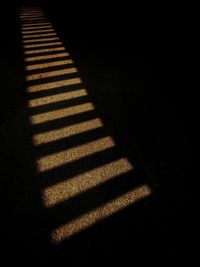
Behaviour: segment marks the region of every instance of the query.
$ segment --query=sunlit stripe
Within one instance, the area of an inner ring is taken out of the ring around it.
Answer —
[[[24,36],[30,34],[41,33],[42,34],[43,33],[54,32],[56,31],[52,28],[50,29],[46,29],[32,30],[22,31],[22,33]]]
[[[24,6],[20,8],[20,13],[25,12],[29,13],[30,12],[42,12],[42,9],[40,7],[36,6],[34,6],[30,7]]]
[[[68,100],[75,98],[76,98],[88,95],[87,94],[87,91],[85,89],[81,89],[79,90],[75,90],[68,92],[52,95],[35,99],[29,100],[28,105],[29,108],[38,107],[44,105],[46,105],[52,103]]]
[[[25,58],[25,62],[31,62],[39,60],[54,59],[56,58],[67,57],[70,55],[68,52],[64,52],[66,53],[53,54],[49,55],[45,55],[39,56],[29,57]]]
[[[39,172],[43,172],[49,170],[50,170],[63,165],[91,155],[104,150],[111,148],[115,146],[115,144],[111,137],[107,137],[101,138],[76,147],[59,152],[49,155],[43,157],[37,160],[37,168]]]
[[[51,31],[53,32],[47,33],[35,34],[33,34],[29,35],[31,34],[27,35],[28,34],[22,35],[23,40],[30,40],[32,38],[37,39],[41,38],[45,37],[44,38],[48,37],[52,37],[57,36],[57,33],[55,31]]]
[[[30,23],[32,22],[23,22],[21,26],[21,30],[25,30],[31,27],[37,28],[38,27],[52,26],[50,22],[43,22],[39,21],[41,22]]]
[[[39,14],[43,14],[45,13],[41,10],[23,10],[19,13],[22,15],[26,15]]]
[[[26,16],[22,15],[24,16],[20,16],[21,21],[25,22],[24,21],[39,19],[38,20],[42,19],[46,19],[45,15],[43,14],[38,15],[40,14],[36,15],[34,15]]]
[[[26,17],[38,15],[44,15],[44,12],[42,11],[29,11],[31,12],[27,11],[22,11],[24,12],[20,12],[19,17],[21,18],[22,17]]]
[[[43,16],[41,17],[36,17],[24,18],[20,19],[24,22],[23,23],[27,21],[29,22],[30,21],[47,21],[47,19]]]
[[[24,32],[31,31],[35,32],[33,31],[48,30],[54,30],[53,26],[51,26],[51,23],[50,25],[38,26],[25,26],[21,27],[21,30]]]
[[[27,26],[31,24],[39,25],[45,23],[49,23],[50,25],[50,21],[48,19],[44,18],[38,18],[34,19],[25,19],[21,20],[22,27],[23,26]]]
[[[36,14],[31,14],[25,15],[23,14],[19,16],[21,19],[31,18],[40,17],[45,17],[44,13],[34,13]]]
[[[57,33],[56,32],[52,32],[52,33],[36,34],[28,35],[23,35],[22,37],[24,40],[27,39],[41,37],[58,36],[57,35]]]
[[[51,26],[52,28],[52,24],[49,22],[44,22],[46,23],[39,22],[41,23],[23,23],[22,25],[22,29],[33,28],[46,27],[50,26],[49,27]]]
[[[29,13],[40,12],[44,12],[40,9],[38,8],[32,9],[28,9],[24,8],[20,11],[21,15],[23,13],[31,14]]]
[[[39,13],[38,11],[38,13],[34,13],[30,14],[32,13],[26,14],[20,14],[20,16],[19,17],[23,19],[24,18],[30,18],[34,17],[43,16],[44,18],[45,14],[42,12]]]
[[[72,64],[74,63],[73,60],[69,59],[67,60],[61,60],[53,62],[45,63],[30,65],[31,66],[26,66],[26,70],[32,70],[43,69],[51,67],[65,65]]]
[[[27,27],[22,27],[22,30],[26,32],[27,31],[36,31],[45,30],[49,30],[53,29],[54,30],[53,26],[51,25],[47,25],[45,26],[41,26]]]
[[[43,14],[45,13],[42,11],[33,11],[29,12],[25,11],[26,12],[20,12],[20,16],[28,16],[37,15],[40,14],[38,15]]]
[[[34,12],[40,13],[38,12],[42,13],[40,12],[44,13],[44,11],[40,9],[36,9],[38,10],[21,10],[20,12],[21,16],[23,13],[25,16],[25,13],[29,15],[31,13],[36,13]]]
[[[94,110],[94,107],[92,103],[85,103],[87,104],[83,104],[70,107],[57,110],[44,113],[36,115],[31,116],[31,122],[33,125],[55,120],[75,115]]]
[[[108,181],[117,177],[118,176],[131,171],[134,169],[127,159],[123,158],[112,162],[101,166],[101,167],[96,168],[89,171],[81,174],[70,179],[67,179],[61,182],[44,189],[43,192],[43,202],[45,207],[51,207],[69,199],[77,195],[102,184]]]
[[[34,145],[39,145],[48,143],[59,140],[63,138],[70,137],[79,134],[83,133],[102,127],[103,125],[102,121],[99,119],[93,119],[87,121],[75,124],[71,126],[69,126],[54,130],[34,135],[33,140]]]
[[[45,38],[37,39],[23,40],[23,43],[35,43],[39,42],[52,41],[58,40],[61,38],[57,37],[53,37],[51,38]]]
[[[26,49],[33,48],[45,47],[54,46],[62,45],[62,42],[49,42],[51,43],[38,44],[24,45],[25,50]]]
[[[34,27],[35,28],[36,27],[47,26],[51,26],[53,25],[49,22],[41,22],[33,23],[29,22],[31,23],[26,22],[28,23],[23,23],[22,25],[22,29],[29,28],[30,27]]]
[[[34,74],[30,75],[29,74],[26,78],[27,81],[31,81],[41,79],[52,77],[54,77],[64,75],[70,74],[77,73],[77,69],[75,68],[67,68],[60,70],[52,71],[41,73]]]
[[[39,11],[30,11],[30,12],[28,11],[24,11],[20,12],[20,16],[27,16],[40,14],[44,14],[45,13],[41,10],[37,10]]]
[[[24,51],[25,56],[26,55],[29,55],[38,54],[51,52],[64,51],[66,50],[65,47],[52,47],[50,48],[45,48],[41,49],[31,50]]]
[[[59,227],[53,231],[51,236],[52,238],[52,242],[55,243],[59,243],[84,230],[85,230],[96,223],[113,215],[117,213],[127,207],[151,195],[152,191],[148,185],[142,185],[112,200],[104,205],[101,206],[75,219],[66,224]]]
[[[52,82],[41,84],[30,86],[27,87],[27,91],[30,92],[35,92],[47,90],[53,89],[61,87],[73,85],[80,84],[82,82],[80,78],[72,78],[74,79],[59,80],[61,81]]]
[[[42,9],[36,6],[32,7],[21,7],[21,12],[31,12],[42,11]]]
[[[36,16],[32,16],[20,18],[22,24],[23,23],[30,22],[31,21],[36,22],[36,20],[41,21],[48,21],[44,15],[40,15]]]
[[[33,9],[27,9],[23,8],[20,12],[20,14],[24,14],[24,13],[28,14],[38,12],[44,12],[42,10],[38,8],[36,9],[37,8]]]
[[[65,47],[54,47],[52,48],[48,48],[33,50],[28,50],[24,52],[26,56],[27,55],[38,54],[42,53],[51,52],[63,51],[66,50]]]
[[[21,11],[20,14],[21,15],[27,16],[35,14],[43,14],[45,13],[41,10],[29,10],[31,11],[27,10],[29,11],[25,10],[23,11]]]

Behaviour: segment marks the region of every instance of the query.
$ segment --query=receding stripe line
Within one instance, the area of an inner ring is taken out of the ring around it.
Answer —
[[[59,40],[59,37],[54,37],[50,38],[46,38],[36,39],[27,40],[23,40],[23,43],[26,43],[24,44],[29,43],[35,43],[48,41],[52,41]]]
[[[30,8],[23,7],[22,9],[21,7],[20,13],[27,12],[25,13],[36,12],[43,12],[41,8],[36,7]]]
[[[24,14],[20,15],[20,19],[26,19],[32,18],[36,18],[40,17],[38,18],[42,17],[46,17],[44,13],[39,13],[41,14],[36,14],[22,15]]]
[[[56,31],[52,28],[53,29],[45,29],[33,30],[29,31],[31,30],[27,31],[22,31],[23,36],[25,36],[29,34],[35,34],[36,33],[41,34],[39,33],[43,34],[44,33],[54,32]]]
[[[21,12],[42,12],[42,9],[38,7],[23,7],[19,10],[21,10]]]
[[[103,124],[101,120],[97,118],[98,119],[94,119],[86,121],[69,126],[54,130],[34,135],[33,140],[34,145],[38,146],[44,144],[45,144],[62,139],[68,137],[74,136],[78,134],[80,134],[96,129],[103,127]]]
[[[73,60],[69,59],[67,60],[62,60],[54,62],[45,63],[37,64],[26,66],[26,70],[32,70],[43,69],[51,67],[59,66],[64,65],[72,64],[74,63]]]
[[[24,45],[24,48],[27,48],[25,49],[30,48],[34,48],[45,47],[49,47],[54,46],[63,45],[62,42],[52,42],[48,43],[38,44]]]
[[[64,225],[62,225],[53,231],[51,236],[52,238],[52,242],[55,243],[59,243],[84,230],[85,230],[96,223],[113,215],[139,201],[146,198],[152,194],[152,191],[148,185],[143,185],[131,190],[124,194],[93,210],[79,217],[72,220]]]
[[[37,23],[22,23],[22,28],[30,27],[35,26],[33,27],[38,26],[38,27],[41,26],[49,26],[47,25],[51,26],[53,25],[49,22],[39,22]]]
[[[27,12],[25,13],[38,12],[43,12],[43,10],[41,8],[37,7],[32,7],[28,8],[26,7],[22,7],[20,10],[20,14],[24,13]]]
[[[64,57],[68,57],[71,55],[67,52],[63,53],[55,54],[47,55],[39,56],[29,57],[25,58],[25,62],[31,62],[39,60],[43,60],[54,59]]]
[[[69,100],[71,99],[80,97],[85,96],[87,95],[87,91],[84,89],[77,89],[79,90],[75,90],[68,92],[62,93],[39,98],[29,100],[28,105],[29,108],[32,108],[47,105],[51,103],[56,103],[62,101]]]
[[[20,28],[24,31],[29,31],[32,30],[30,31],[34,30],[33,31],[37,30],[41,30],[45,29],[43,30],[48,29],[46,30],[50,29],[54,29],[52,25],[49,25],[45,26],[41,26],[27,27],[22,27]]]
[[[32,28],[34,29],[38,29],[42,27],[53,27],[51,23],[49,22],[41,22],[39,23],[23,23],[22,22],[21,27],[23,30],[26,29]]]
[[[37,160],[37,166],[38,172],[43,172],[48,171],[57,167],[66,164],[76,161],[87,156],[91,156],[93,154],[97,153],[97,152],[106,150],[115,146],[115,144],[112,138],[108,136],[106,136],[79,146],[59,152],[48,155],[41,158]]]
[[[40,13],[36,14],[22,15],[18,16],[22,19],[32,18],[39,17],[45,17],[45,14],[43,13],[38,14]]]
[[[43,189],[43,200],[44,206],[48,208],[52,207],[77,195],[95,187],[104,184],[108,181],[113,179],[121,175],[129,172],[133,170],[134,168],[126,158],[121,158],[110,163],[106,164],[99,167],[86,172],[79,175],[58,183],[47,188]]]
[[[45,13],[41,10],[36,10],[38,11],[24,11],[20,12],[20,16],[27,16],[40,14],[44,14]]]
[[[22,16],[21,15],[20,20],[24,22],[25,21],[34,20],[38,19],[38,20],[42,19],[46,19],[45,15],[36,15],[38,16],[35,15],[33,16]]]
[[[50,33],[38,34],[26,35],[22,35],[22,37],[25,41],[25,39],[36,38],[40,38],[52,36],[57,36],[57,33],[56,32],[52,32]]]
[[[43,91],[47,90],[54,89],[66,86],[75,85],[82,83],[81,79],[79,78],[71,78],[73,79],[68,79],[52,82],[46,83],[30,86],[27,87],[27,91],[31,93],[34,92]]]
[[[47,48],[34,50],[29,50],[24,52],[26,56],[27,55],[36,54],[50,52],[64,51],[65,49],[65,47],[55,47],[51,48]]]
[[[33,15],[44,14],[44,12],[42,11],[33,11],[29,12],[25,11],[24,12],[20,12],[20,16],[29,16]]]
[[[49,23],[50,25],[50,21],[49,20],[44,18],[45,19],[39,19],[35,20],[37,19],[33,20],[34,19],[29,20],[25,20],[21,21],[21,25],[24,27],[25,26],[29,26],[31,24],[35,24],[35,27],[37,25],[41,25],[42,24],[43,25],[45,23]]]
[[[38,13],[44,12],[40,9],[33,9],[35,10],[31,9],[22,9],[20,12],[20,14],[29,14],[37,12],[37,13],[40,12]]]
[[[41,14],[45,14],[44,13],[43,11],[36,11],[32,12],[24,12],[26,13],[20,12],[20,16],[29,16]]]
[[[43,123],[60,119],[61,118],[63,118],[86,112],[94,110],[94,106],[92,103],[88,102],[88,103],[83,104],[70,107],[57,110],[44,113],[36,115],[31,116],[30,119],[32,125],[42,124]]]
[[[21,29],[23,30],[30,27],[35,27],[39,26],[37,27],[46,26],[52,26],[52,25],[49,21],[43,22],[39,21],[41,22],[35,22],[34,24],[30,22],[28,23],[29,22],[24,23],[24,21],[21,25]]]
[[[44,16],[40,17],[36,17],[28,18],[21,18],[21,20],[23,23],[26,22],[35,21],[33,22],[38,21],[47,21],[46,17]]]
[[[20,15],[23,16],[28,16],[38,14],[43,14],[45,13],[41,10],[37,10],[39,11],[26,11],[20,12]]]
[[[75,68],[65,68],[65,69],[53,71],[45,72],[44,73],[40,73],[29,75],[26,77],[26,80],[29,81],[37,80],[51,77],[59,76],[63,75],[72,74],[77,72],[77,69]]]

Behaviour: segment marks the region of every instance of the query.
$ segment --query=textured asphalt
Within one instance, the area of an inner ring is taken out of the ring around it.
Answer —
[[[21,261],[27,256],[29,261],[42,259],[46,264],[56,255],[56,264],[60,266],[58,259],[64,259],[69,266],[85,259],[91,262],[94,253],[97,259],[93,264],[106,259],[129,258],[133,264],[135,257],[141,254],[140,260],[150,252],[154,256],[164,251],[165,257],[178,247],[180,228],[179,213],[183,205],[183,172],[182,163],[184,155],[183,144],[182,118],[176,112],[177,103],[168,91],[172,87],[162,88],[158,81],[163,73],[158,63],[156,71],[145,65],[139,54],[140,49],[131,47],[132,54],[120,47],[128,48],[129,43],[122,36],[120,41],[117,34],[116,44],[109,28],[110,39],[102,39],[102,32],[96,31],[97,40],[96,44],[92,30],[82,31],[86,24],[76,28],[65,15],[65,11],[49,3],[46,9],[24,7],[8,13],[9,23],[2,33],[7,42],[1,55],[1,77],[2,87],[0,127],[1,139],[1,184],[2,194],[1,222],[3,254],[17,255]],[[155,53],[151,53],[153,58],[152,65],[156,66]]]

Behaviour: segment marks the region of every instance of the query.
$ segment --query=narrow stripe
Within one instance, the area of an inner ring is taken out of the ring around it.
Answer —
[[[31,62],[41,60],[55,59],[57,58],[68,57],[69,55],[69,53],[67,52],[63,53],[55,54],[48,55],[44,55],[40,56],[29,57],[25,58],[25,62]]]
[[[115,144],[111,137],[107,136],[108,137],[101,138],[76,147],[59,152],[45,156],[37,160],[37,168],[39,172],[42,172],[50,170],[63,165],[66,164],[76,161],[87,156],[90,156],[98,152],[106,150],[115,146]]]
[[[26,70],[32,70],[43,69],[51,67],[59,66],[64,65],[73,64],[73,62],[70,58],[69,60],[62,60],[54,62],[45,63],[30,65],[31,66],[26,66]]]
[[[88,112],[94,110],[94,107],[92,103],[87,103],[83,104],[70,107],[48,112],[36,115],[31,116],[30,119],[32,125],[40,124],[43,123],[56,120],[63,118],[68,118],[66,117],[72,116],[83,113]]]
[[[51,29],[43,29],[28,31],[22,31],[22,34],[25,36],[29,34],[41,33],[42,35],[44,33],[55,32],[53,28]]]
[[[24,52],[26,56],[27,55],[36,54],[50,52],[64,51],[66,49],[63,47],[55,47],[51,48],[47,48],[34,50],[29,50]]]
[[[38,44],[24,45],[24,48],[28,49],[29,48],[34,48],[45,47],[49,47],[53,46],[62,45],[62,42],[52,42],[48,43]]]
[[[50,33],[38,34],[26,35],[22,35],[22,37],[25,41],[25,39],[36,38],[40,38],[52,36],[57,36],[57,33],[56,32],[52,32]]]
[[[39,43],[37,42],[41,43],[40,42],[52,41],[59,40],[59,37],[54,37],[50,38],[46,38],[36,39],[27,40],[23,40],[23,43],[26,43],[24,44],[29,43]]]
[[[32,108],[41,106],[46,105],[52,103],[68,100],[75,98],[76,98],[88,95],[87,94],[87,91],[84,89],[78,89],[80,90],[75,90],[68,92],[48,96],[34,99],[30,100],[29,99],[28,106],[30,108]]]
[[[35,135],[33,138],[34,145],[39,146],[37,145],[45,144],[62,139],[68,137],[74,136],[78,134],[84,133],[88,131],[89,131],[102,127],[103,125],[100,119],[95,119],[91,120],[83,122],[70,126],[65,127],[47,132]]]
[[[29,74],[26,78],[27,81],[30,81],[42,79],[52,77],[64,75],[76,73],[77,71],[77,69],[75,68],[67,68],[60,70],[52,71],[41,73],[30,75]]]
[[[152,194],[151,190],[148,185],[143,185],[130,191],[93,210],[77,218],[66,224],[59,227],[52,232],[52,242],[55,243],[59,243],[68,238],[88,228],[96,223],[113,215],[117,213],[125,208],[130,206],[135,203],[147,197]]]
[[[70,179],[68,179],[46,188],[43,191],[43,198],[44,206],[48,208],[58,204],[64,201],[68,200],[73,197],[88,190],[105,183],[110,180],[115,178],[120,175],[127,173],[133,170],[133,167],[126,158],[122,158],[107,164],[103,165],[102,166],[81,174]]]

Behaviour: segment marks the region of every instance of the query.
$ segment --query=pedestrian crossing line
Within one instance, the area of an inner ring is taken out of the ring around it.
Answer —
[[[25,58],[25,62],[32,62],[42,60],[55,59],[63,57],[69,57],[70,54],[68,52],[64,52],[64,53],[55,54],[47,55],[42,55],[38,56],[28,57]]]
[[[61,213],[62,222],[54,223],[49,234],[52,243],[61,243],[65,240],[116,214],[141,200],[149,197],[153,192],[149,185],[138,181],[133,183],[135,168],[120,149],[97,112],[93,101],[89,98],[88,91],[82,80],[74,63],[64,45],[61,41],[50,22],[44,22],[48,21],[40,8],[21,9],[21,10],[20,17],[22,24],[22,42],[24,47],[27,90],[28,99],[27,104],[29,111],[29,120],[34,129],[32,140],[37,156],[35,163],[37,167],[37,174],[39,179],[44,178],[48,180],[41,188],[41,198],[43,206],[53,220],[58,221],[56,210],[60,209],[65,212],[67,204],[67,212],[72,211],[72,215]],[[113,191],[114,197],[107,196],[102,190],[110,187]],[[73,204],[80,204],[81,199],[81,206],[79,211],[75,210]],[[120,188],[119,193],[115,186]],[[35,62],[42,61],[42,63]]]
[[[66,60],[61,60],[53,62],[45,63],[35,64],[31,65],[27,65],[26,68],[27,71],[35,70],[39,70],[40,68],[40,70],[44,69],[43,70],[47,68],[59,66],[65,65],[69,65],[74,63],[72,59],[68,59]],[[31,91],[30,87],[28,87],[28,90]],[[34,88],[34,87],[35,86],[31,87]]]
[[[152,194],[151,188],[147,185],[143,185],[131,190],[126,193],[95,209],[90,211],[79,217],[72,220],[68,223],[62,225],[58,227],[52,232],[51,237],[52,242],[58,244],[65,240],[70,238],[84,230],[88,229],[89,227],[114,215],[126,208],[141,200],[146,198]]]
[[[29,86],[27,87],[27,91],[30,92],[35,92],[47,90],[53,89],[66,86],[81,84],[82,82],[83,81],[79,78],[71,78],[73,79],[68,79],[52,82],[45,83]]]
[[[59,70],[45,72],[41,72],[36,74],[28,75],[26,76],[26,80],[29,81],[39,80],[52,77],[58,77],[58,76],[70,74],[77,73],[77,69],[74,67],[72,68],[66,68]]]
[[[92,103],[88,102],[88,103],[77,105],[71,107],[59,109],[57,110],[51,111],[44,113],[31,116],[30,118],[32,125],[42,124],[43,123],[56,120],[63,118],[68,118],[66,117],[72,116],[94,110],[94,107]]]
[[[76,135],[85,133],[89,131],[103,127],[103,125],[102,121],[98,118],[94,119],[82,122],[68,126],[60,128],[60,129],[53,130],[37,134],[33,136],[33,142],[35,146],[37,146],[53,142],[68,137],[74,136]]]
[[[48,42],[50,43],[35,44],[28,45],[24,45],[24,48],[27,49],[34,48],[47,47],[51,47],[63,45],[62,42]]]

